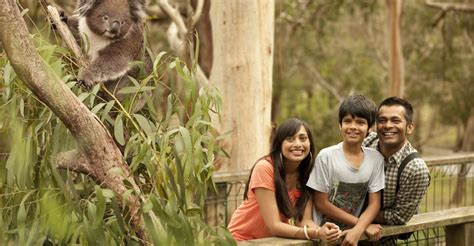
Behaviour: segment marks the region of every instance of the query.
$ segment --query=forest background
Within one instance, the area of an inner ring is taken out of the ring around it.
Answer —
[[[21,0],[21,9],[38,51],[49,66],[101,120],[112,125],[112,134],[120,144],[126,128],[130,131],[130,140],[125,149],[131,159],[128,164],[134,176],[121,195],[113,188],[91,180],[84,175],[78,175],[56,168],[52,163],[55,155],[76,146],[69,132],[59,119],[24,86],[15,74],[5,52],[1,52],[2,80],[0,87],[2,98],[0,129],[1,165],[0,205],[2,209],[0,241],[27,243],[42,242],[58,243],[71,242],[121,242],[136,243],[145,238],[154,242],[183,243],[227,242],[229,236],[226,231],[210,229],[202,221],[204,201],[207,192],[213,185],[211,177],[214,170],[237,170],[251,167],[251,160],[230,169],[225,160],[238,154],[226,150],[222,144],[228,132],[216,133],[209,112],[219,108],[220,98],[214,89],[198,83],[195,66],[199,66],[208,77],[212,66],[212,40],[204,35],[196,39],[189,35],[191,52],[174,47],[169,35],[170,24],[177,22],[163,11],[166,1],[148,1],[146,38],[150,53],[154,54],[154,74],[137,81],[137,88],[129,88],[127,94],[139,94],[156,89],[152,103],[157,108],[142,114],[128,114],[126,102],[122,108],[114,104],[96,104],[94,96],[75,87],[74,76],[78,68],[66,59],[68,53],[46,20],[45,1]],[[273,46],[272,61],[270,122],[276,124],[289,117],[298,117],[308,122],[313,132],[317,151],[340,140],[337,122],[337,108],[343,97],[353,93],[364,93],[377,103],[392,93],[390,73],[391,45],[389,37],[392,30],[389,25],[390,1],[282,1],[275,1],[271,33]],[[430,1],[403,1],[400,23],[401,52],[404,58],[403,94],[415,107],[417,128],[411,140],[424,156],[435,155],[474,150],[474,41],[474,23],[472,1],[455,1],[441,4]],[[200,21],[193,23],[191,12],[199,1],[171,1],[181,15],[188,29],[197,28],[209,17],[209,1],[205,1]],[[131,196],[145,197],[139,208],[144,229],[133,222],[133,206],[122,206]],[[75,1],[49,1],[69,13],[74,9]],[[117,108],[120,113],[116,119],[108,118],[107,114]],[[157,232],[142,238],[140,230]],[[204,24],[202,34],[211,27]],[[259,81],[245,81],[247,86]],[[112,171],[121,174],[120,167]],[[262,32],[268,31],[263,24]],[[255,95],[247,94],[249,100]]]

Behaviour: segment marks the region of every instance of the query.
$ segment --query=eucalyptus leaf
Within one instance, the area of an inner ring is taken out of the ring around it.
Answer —
[[[140,127],[145,133],[149,138],[153,137],[153,132],[152,127],[149,121],[142,115],[138,114],[134,114],[133,116],[137,121]]]
[[[121,89],[118,93],[119,94],[127,94],[136,93],[140,92],[151,91],[155,89],[155,87],[151,86],[141,86],[136,87],[125,87]]]
[[[11,76],[12,72],[12,68],[9,62],[4,66],[3,71],[3,79],[6,86],[9,86],[11,81],[12,81],[12,77]]]
[[[105,198],[107,197],[105,194],[107,189],[103,189],[98,186],[95,186],[95,193],[97,201],[96,204],[97,209],[96,210],[94,216],[95,217],[93,220],[94,223],[92,224],[93,228],[97,228],[102,222],[102,219],[104,216],[106,208],[106,202]]]
[[[114,135],[117,142],[121,145],[125,145],[124,132],[124,128],[122,119],[122,115],[120,115],[115,119],[114,128]]]

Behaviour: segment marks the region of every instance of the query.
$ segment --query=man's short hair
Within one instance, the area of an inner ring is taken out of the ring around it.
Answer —
[[[341,104],[339,108],[339,124],[342,124],[342,120],[345,116],[349,115],[354,117],[358,117],[366,119],[368,124],[369,128],[372,127],[375,122],[376,118],[377,109],[375,103],[364,95],[356,94],[357,95],[352,95],[346,98]]]
[[[408,124],[412,123],[413,119],[413,115],[414,113],[412,105],[407,101],[401,98],[394,96],[393,96],[383,100],[380,104],[378,108],[379,111],[382,106],[402,106],[405,110],[405,118]]]

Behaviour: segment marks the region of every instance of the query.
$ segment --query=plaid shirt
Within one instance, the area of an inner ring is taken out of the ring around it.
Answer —
[[[411,153],[416,151],[408,141],[401,149],[385,160],[385,188],[383,194],[383,206],[382,208],[383,216],[387,224],[393,225],[406,224],[417,211],[419,205],[426,192],[430,182],[430,178],[429,171],[424,161],[420,158],[416,158],[412,160],[407,164],[400,177],[399,190],[397,195],[395,193],[397,182],[398,169],[403,159]],[[372,132],[364,141],[362,145],[379,150],[378,139],[377,134]],[[386,237],[380,241],[381,245],[394,245],[396,241],[394,237]]]

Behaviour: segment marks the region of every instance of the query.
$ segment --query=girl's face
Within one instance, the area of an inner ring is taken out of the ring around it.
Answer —
[[[302,160],[306,158],[310,151],[310,143],[305,127],[301,126],[298,132],[293,135],[286,138],[283,140],[281,148],[281,152],[284,158],[285,164],[295,164],[299,165]]]

